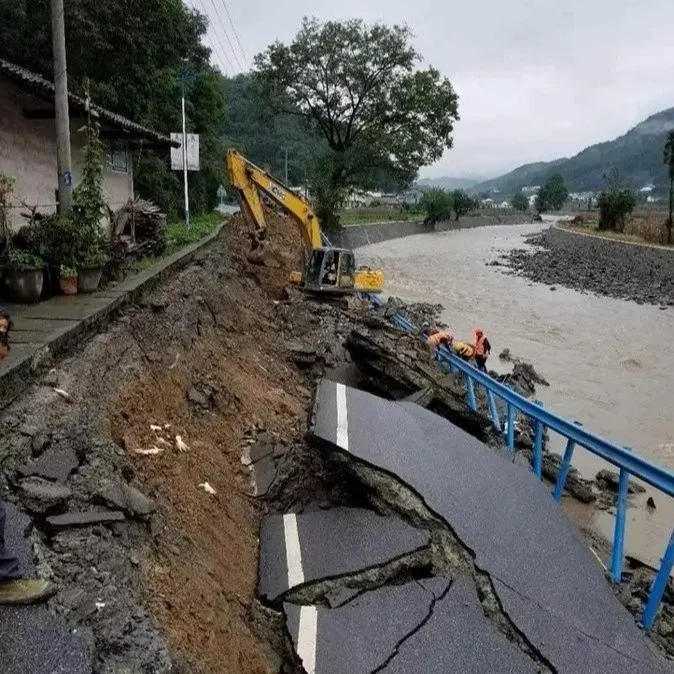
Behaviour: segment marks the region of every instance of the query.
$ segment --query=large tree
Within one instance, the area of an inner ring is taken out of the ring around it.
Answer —
[[[522,212],[526,212],[529,206],[529,202],[526,196],[520,191],[515,194],[512,199],[512,207],[516,210]]]
[[[300,115],[325,138],[329,151],[321,160],[317,176],[322,185],[323,198],[318,210],[326,225],[335,224],[334,205],[349,186],[371,187],[374,180],[386,176],[402,186],[411,183],[420,167],[440,158],[445,148],[451,148],[453,127],[458,118],[458,98],[449,80],[432,67],[422,69],[418,67],[421,57],[411,45],[411,31],[405,26],[368,25],[360,20],[319,22],[305,17],[299,32],[290,44],[274,43],[255,58],[256,76],[264,102],[274,110]]]
[[[565,185],[564,180],[561,174],[556,173],[549,176],[544,185],[540,190],[537,196],[535,206],[538,213],[561,209],[569,195],[568,190]]]
[[[664,147],[664,163],[668,166],[669,188],[669,204],[667,225],[668,235],[668,244],[672,243],[673,214],[674,206],[674,131],[670,131],[668,135],[666,143]]]

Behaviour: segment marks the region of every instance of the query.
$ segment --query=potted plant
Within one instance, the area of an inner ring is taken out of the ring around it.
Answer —
[[[78,265],[79,291],[85,293],[90,293],[96,291],[99,285],[104,267],[108,260],[108,256],[101,245],[95,245],[81,255]]]
[[[73,267],[61,265],[59,272],[59,284],[60,290],[63,295],[75,295],[78,291],[78,271]]]
[[[20,303],[34,303],[39,301],[42,292],[45,262],[37,255],[31,252],[9,247],[3,257],[2,264],[4,275],[4,285],[11,300]]]

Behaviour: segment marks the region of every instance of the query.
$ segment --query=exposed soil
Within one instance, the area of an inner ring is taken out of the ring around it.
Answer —
[[[674,252],[643,246],[630,245],[605,238],[582,236],[554,228],[529,237],[525,241],[537,248],[533,251],[522,249],[513,250],[505,256],[506,264],[517,273],[537,282],[552,286],[562,286],[617,298],[632,300],[641,304],[653,304],[663,306],[674,306]]]
[[[248,262],[248,227],[240,218],[231,219],[219,238],[178,275],[145,297],[75,355],[44,375],[39,383],[0,414],[0,479],[7,484],[10,499],[30,513],[34,526],[31,533],[42,574],[55,578],[62,590],[49,605],[89,637],[96,674],[202,672],[296,672],[276,616],[259,604],[256,593],[259,521],[266,511],[300,510],[308,504],[358,504],[358,495],[339,466],[326,465],[304,439],[315,383],[329,367],[335,376],[353,377],[353,384],[389,397],[401,397],[429,388],[426,405],[496,447],[504,444],[486,417],[486,401],[479,395],[479,413],[467,411],[462,377],[441,373],[418,340],[392,328],[385,317],[401,307],[416,324],[437,319],[438,307],[389,305],[376,311],[358,298],[316,302],[286,287],[289,270],[295,266],[301,239],[294,225],[283,217],[268,217],[272,246],[265,266]],[[122,512],[125,521],[56,530],[47,520],[52,515],[94,510],[103,517]],[[510,380],[525,395],[533,395],[538,376],[522,363]],[[526,461],[533,445],[532,425],[521,419],[515,441]],[[568,489],[579,497],[597,489],[573,474]],[[262,489],[261,465],[271,459],[272,477]],[[556,467],[546,461],[544,468],[553,478]],[[55,393],[54,386],[67,391],[69,400]],[[54,482],[64,485],[61,491],[48,488]]]

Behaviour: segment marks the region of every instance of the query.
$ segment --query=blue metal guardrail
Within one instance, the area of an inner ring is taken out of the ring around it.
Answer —
[[[444,347],[439,347],[435,357],[451,372],[461,372],[465,376],[468,407],[476,412],[475,384],[483,386],[486,392],[490,418],[495,429],[505,434],[507,448],[514,453],[515,425],[516,410],[533,419],[535,428],[534,445],[533,472],[540,480],[542,476],[542,449],[544,430],[548,428],[566,438],[567,443],[553,492],[554,499],[559,503],[565,486],[575,447],[581,446],[618,468],[620,473],[611,562],[611,576],[614,583],[620,583],[622,578],[629,475],[634,476],[669,496],[674,496],[674,473],[639,456],[626,447],[621,447],[605,440],[584,429],[580,423],[569,421],[545,409],[541,402],[528,400],[510,388],[457,357]],[[674,530],[667,544],[660,568],[653,583],[641,622],[642,626],[649,630],[652,626],[674,564]],[[415,326],[399,314],[392,317],[394,323],[407,332],[416,332]],[[497,397],[506,403],[506,421],[502,430],[496,401]],[[377,306],[381,306],[385,303],[378,295],[366,294],[363,296]]]

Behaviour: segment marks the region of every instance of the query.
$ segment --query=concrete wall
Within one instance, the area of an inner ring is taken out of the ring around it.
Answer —
[[[56,205],[54,192],[57,185],[55,126],[54,120],[27,120],[23,114],[23,107],[36,108],[45,107],[44,103],[7,81],[0,78],[0,172],[14,176],[16,180],[14,193],[10,201],[16,206],[11,209],[10,223],[16,228],[27,222],[20,215],[22,201],[31,206],[39,205],[39,211],[45,213],[54,212]],[[118,208],[132,195],[132,177],[126,173],[108,171],[105,173],[103,186],[106,199],[112,208]],[[84,133],[80,131],[84,120],[71,120],[71,136],[74,184],[79,181],[79,171],[84,143]]]
[[[338,233],[331,235],[331,242],[336,246],[353,249],[370,244],[388,240],[412,235],[505,224],[525,224],[533,221],[531,216],[514,215],[465,217],[457,221],[440,222],[433,225],[428,225],[421,222],[392,222],[345,227]]]

